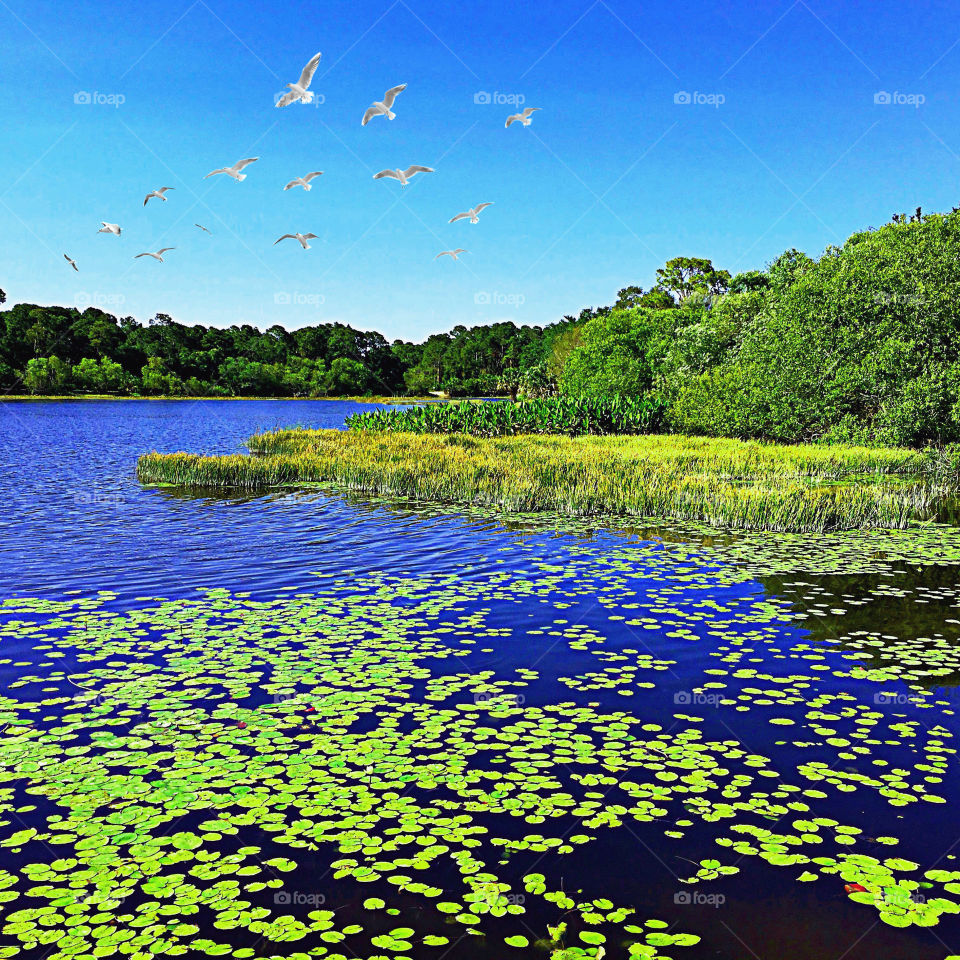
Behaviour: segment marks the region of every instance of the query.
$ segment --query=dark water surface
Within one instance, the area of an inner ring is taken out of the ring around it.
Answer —
[[[956,759],[960,545],[952,528],[820,537],[726,535],[677,527],[602,528],[595,523],[491,516],[310,490],[237,498],[139,487],[133,474],[137,455],[148,450],[241,453],[250,433],[278,426],[338,427],[360,403],[287,401],[15,402],[0,405],[0,485],[6,506],[0,524],[0,957],[149,956],[499,958],[609,956],[780,960],[942,959],[960,951],[960,784]]]

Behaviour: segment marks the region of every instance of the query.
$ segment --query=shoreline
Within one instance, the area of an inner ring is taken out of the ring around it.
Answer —
[[[446,402],[447,398],[432,396],[400,397],[370,396],[339,396],[321,397],[263,396],[198,396],[166,395],[144,396],[85,394],[69,394],[65,395],[13,395],[0,397],[0,402],[98,401],[225,401],[264,400],[346,402],[397,404],[437,402]],[[488,398],[457,398],[466,401],[479,400]]]

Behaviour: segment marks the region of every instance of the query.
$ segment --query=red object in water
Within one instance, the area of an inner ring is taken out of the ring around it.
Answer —
[[[316,712],[316,708],[312,706],[311,706],[307,708],[307,713],[311,713]]]
[[[846,893],[864,892],[868,892],[866,888],[860,884],[856,883],[852,883],[850,884],[846,884],[844,888]]]
[[[248,725],[244,722],[238,722],[237,727],[240,729],[245,729]]]

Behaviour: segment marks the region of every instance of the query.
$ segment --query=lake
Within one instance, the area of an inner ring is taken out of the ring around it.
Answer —
[[[0,957],[154,956],[496,958],[662,957],[779,960],[941,960],[960,951],[960,851],[956,684],[960,674],[960,536],[954,526],[819,536],[723,533],[686,525],[514,517],[312,489],[241,498],[139,486],[133,472],[143,452],[243,453],[250,433],[279,426],[336,427],[365,405],[342,401],[184,401],[11,402],[0,406],[0,487],[8,507],[0,526]]]

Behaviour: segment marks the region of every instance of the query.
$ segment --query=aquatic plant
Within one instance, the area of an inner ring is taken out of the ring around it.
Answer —
[[[909,472],[922,470],[922,458],[917,452],[892,448],[789,446],[671,436],[601,437],[520,436],[485,439],[462,435],[424,435],[388,432],[291,430],[262,434],[249,439],[252,456],[201,457],[183,453],[143,455],[136,466],[142,483],[247,490],[327,482],[346,489],[445,502],[487,505],[515,512],[551,511],[571,515],[603,515],[690,519],[733,528],[812,531],[874,527],[901,528],[928,512],[943,488]]]
[[[463,433],[479,437],[511,436],[521,434],[559,434],[571,436],[644,433],[654,431],[660,424],[665,406],[659,399],[650,397],[627,397],[593,398],[558,397],[508,402],[433,404],[406,410],[372,411],[350,415],[345,423],[350,430],[423,433]]]
[[[856,631],[842,643],[816,643],[794,630],[804,596],[809,614],[829,609],[834,624],[904,588],[894,572],[920,557],[960,566],[956,531],[932,530],[797,539],[757,535],[713,547],[701,542],[518,541],[523,561],[493,558],[487,572],[455,568],[421,576],[400,573],[318,578],[316,588],[264,598],[209,589],[189,599],[142,598],[119,605],[110,593],[52,599],[12,598],[0,603],[0,651],[16,645],[22,659],[0,699],[0,850],[0,929],[13,946],[0,948],[4,958],[38,949],[54,960],[117,954],[140,960],[197,951],[214,957],[418,957],[476,935],[478,956],[533,956],[541,944],[563,958],[662,957],[699,944],[682,914],[651,918],[600,871],[584,871],[578,854],[621,835],[631,850],[676,848],[687,875],[676,877],[678,905],[687,889],[720,898],[739,873],[761,887],[769,870],[824,889],[823,909],[832,910],[845,889],[854,907],[894,928],[938,924],[960,912],[957,857],[927,842],[931,811],[948,811],[956,795],[953,705],[942,693],[921,687],[931,665],[960,668],[960,648],[923,637],[892,639]],[[816,587],[810,574],[833,568],[882,573],[869,584],[845,577],[842,596]],[[558,696],[541,654],[552,644],[569,650],[568,698]],[[793,571],[782,596],[758,593],[753,578]],[[518,621],[513,603],[533,599],[536,617]],[[935,592],[949,605],[960,599],[952,581]],[[682,665],[660,653],[665,645],[686,654]]]

